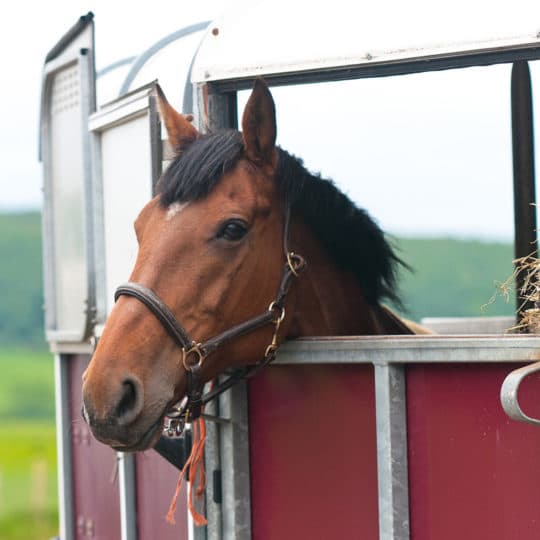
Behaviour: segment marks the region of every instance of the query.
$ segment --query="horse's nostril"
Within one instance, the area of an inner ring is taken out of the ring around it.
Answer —
[[[139,381],[131,377],[125,379],[122,383],[121,397],[116,407],[116,415],[119,424],[129,424],[136,418],[142,409],[142,390]]]

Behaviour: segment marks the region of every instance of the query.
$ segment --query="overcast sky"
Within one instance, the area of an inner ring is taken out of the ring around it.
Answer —
[[[486,238],[511,238],[512,232],[511,151],[509,103],[509,65],[486,68],[298,88],[278,88],[273,91],[277,103],[279,143],[304,159],[309,167],[332,177],[362,206],[366,207],[386,229],[399,234],[448,234]],[[197,2],[133,2],[50,0],[43,2],[11,2],[0,20],[0,51],[3,75],[1,111],[0,209],[36,208],[41,206],[41,171],[37,159],[38,116],[42,65],[46,53],[81,15],[93,10],[96,24],[96,64],[99,69],[123,57],[136,55],[168,33],[195,22],[216,17],[234,2],[201,0]],[[536,21],[540,31],[540,2],[475,2],[456,0],[438,18],[438,35],[444,30],[445,35],[482,32],[468,15],[475,10],[475,22],[482,18],[511,33],[522,22]],[[411,2],[380,2],[380,9],[388,13],[388,20],[372,22],[394,27],[408,39],[422,26],[422,14],[413,12]],[[311,2],[295,3],[291,17],[297,17],[299,29],[308,21]],[[343,2],[339,12],[351,17],[370,17],[358,2]],[[419,0],[419,4],[434,14],[438,3]],[[285,9],[272,0],[272,9]],[[533,66],[534,79],[539,69]],[[343,9],[355,5],[354,11]]]

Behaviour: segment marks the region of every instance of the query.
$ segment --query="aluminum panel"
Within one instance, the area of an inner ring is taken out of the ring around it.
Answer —
[[[102,203],[102,231],[105,265],[104,272],[105,276],[104,299],[100,299],[106,307],[108,313],[114,304],[114,292],[119,285],[127,280],[135,263],[138,247],[133,224],[139,212],[152,197],[152,192],[154,169],[154,159],[151,142],[150,86],[131,94],[111,104],[90,118],[90,127],[95,134],[99,151],[99,165],[95,182],[101,187]]]
[[[447,57],[473,55],[486,52],[539,47],[538,22],[540,18],[540,6],[533,0],[517,0],[511,7],[498,9],[486,0],[473,3],[461,1],[452,4],[428,3],[421,0],[404,3],[393,3],[390,10],[386,3],[360,4],[337,0],[337,2],[310,4],[308,12],[304,3],[279,2],[270,9],[263,3],[242,3],[211,24],[194,61],[192,82],[219,81],[296,73],[330,72],[329,77],[335,78],[337,72],[360,66],[373,67],[376,74],[377,66],[404,63],[414,60],[424,60],[425,70],[430,69],[430,60]],[[404,22],[413,20],[414,30]]]
[[[46,328],[48,341],[81,342],[87,338],[94,320],[95,302],[93,235],[91,220],[93,205],[91,186],[90,140],[87,128],[87,118],[95,106],[92,15],[81,20],[59,43],[48,56],[44,69],[42,95],[40,157],[43,161],[44,185],[44,202],[43,221]]]

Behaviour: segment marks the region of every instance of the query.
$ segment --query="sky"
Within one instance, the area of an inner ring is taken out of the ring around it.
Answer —
[[[278,119],[278,143],[303,159],[308,167],[334,179],[359,205],[368,209],[385,229],[396,234],[447,235],[507,240],[512,236],[511,152],[509,94],[510,67],[509,65],[303,87],[273,89]],[[170,32],[193,23],[214,18],[239,2],[221,0],[190,2],[131,2],[52,0],[45,2],[11,2],[0,22],[0,53],[4,76],[0,105],[2,158],[0,162],[0,211],[41,207],[41,173],[37,149],[41,71],[46,53],[83,13],[94,11],[96,30],[96,66],[98,70],[119,59],[136,55]],[[414,4],[437,22],[430,30],[434,40],[460,34],[474,36],[484,30],[476,22],[485,18],[486,26],[508,34],[525,22],[537,21],[540,31],[540,3],[521,0],[517,3],[456,0],[449,5],[417,0]],[[344,14],[349,28],[357,20],[359,28],[377,27],[379,21],[385,32],[395,43],[411,43],[426,23],[413,9],[412,2],[378,2],[379,16],[392,13],[386,20],[369,18],[361,3],[341,1],[335,13]],[[288,12],[299,29],[309,20],[309,2],[296,2]],[[540,85],[540,69],[532,63],[533,85]],[[323,39],[337,39],[340,27]],[[280,9],[280,0],[267,3],[275,10]],[[240,94],[240,111],[248,95]]]

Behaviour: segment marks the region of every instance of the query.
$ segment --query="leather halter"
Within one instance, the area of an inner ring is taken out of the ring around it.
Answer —
[[[134,297],[144,304],[156,317],[181,349],[181,361],[187,373],[187,393],[185,398],[176,404],[165,414],[169,421],[164,428],[164,433],[171,437],[180,436],[186,422],[191,422],[201,416],[202,406],[239,382],[252,376],[274,360],[278,347],[278,338],[280,326],[285,317],[285,300],[293,279],[307,266],[303,257],[288,250],[288,233],[291,209],[287,208],[284,226],[283,245],[286,261],[276,295],[266,311],[235,326],[201,343],[192,340],[188,333],[179,322],[169,308],[154,291],[136,282],[129,282],[118,287],[114,294],[115,302],[122,295]],[[204,385],[200,371],[206,357],[225,343],[269,324],[274,324],[274,331],[271,342],[267,347],[263,357],[257,364],[237,369],[224,381],[203,396]]]

